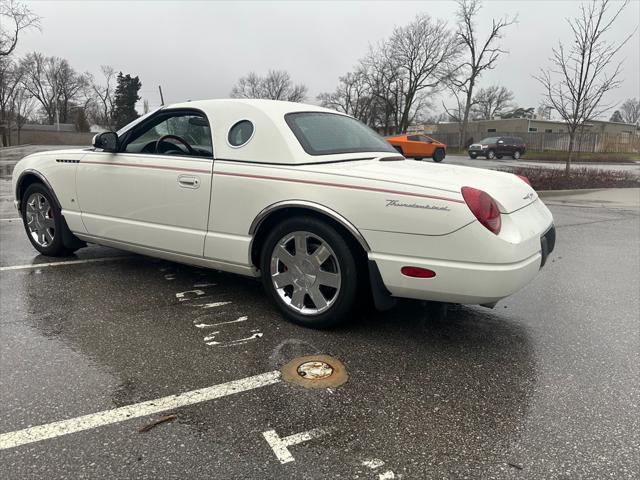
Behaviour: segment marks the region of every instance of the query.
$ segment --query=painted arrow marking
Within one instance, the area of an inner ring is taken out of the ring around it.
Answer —
[[[271,448],[281,464],[283,464],[296,461],[287,448],[322,436],[328,433],[326,429],[318,428],[309,431],[299,433],[282,438],[279,437],[275,430],[271,430],[263,432],[263,436]]]

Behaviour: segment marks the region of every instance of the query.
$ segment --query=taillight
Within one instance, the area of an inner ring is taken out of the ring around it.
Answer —
[[[526,176],[520,175],[515,175],[522,180],[530,186],[531,186],[531,182],[530,181]]]
[[[501,227],[501,215],[495,201],[490,195],[483,191],[470,187],[462,187],[461,192],[466,203],[478,221],[494,234],[499,234]]]

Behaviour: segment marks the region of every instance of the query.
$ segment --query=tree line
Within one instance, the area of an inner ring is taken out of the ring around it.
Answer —
[[[34,121],[46,124],[74,123],[77,131],[88,132],[92,123],[106,129],[118,129],[138,117],[135,105],[140,98],[138,94],[142,84],[138,77],[116,71],[112,66],[102,66],[99,78],[87,72],[82,73],[75,70],[66,59],[32,52],[18,58],[14,54],[21,33],[30,29],[41,29],[40,17],[23,4],[14,0],[0,0],[0,19],[3,25],[0,35],[0,133],[3,145],[9,145],[11,129],[16,129],[20,142],[20,132],[26,121]]]
[[[487,35],[481,36],[478,31],[478,16],[482,6],[480,0],[457,0],[456,23],[451,27],[444,21],[425,14],[418,15],[408,25],[396,27],[390,36],[371,46],[367,54],[357,61],[353,70],[339,77],[336,89],[316,96],[321,105],[353,116],[384,134],[405,133],[410,125],[420,123],[454,122],[458,124],[460,145],[468,145],[467,131],[469,120],[499,118],[534,118],[536,109],[516,106],[512,90],[500,85],[479,88],[478,84],[484,73],[495,68],[506,50],[500,44],[516,17],[495,18],[490,21]],[[579,6],[578,16],[567,20],[572,39],[553,48],[550,67],[543,68],[533,76],[542,88],[542,100],[537,110],[538,116],[547,120],[557,115],[566,123],[570,139],[567,170],[570,164],[576,135],[584,130],[587,122],[598,118],[614,106],[606,101],[606,94],[620,86],[622,65],[616,56],[633,34],[614,42],[606,37],[630,1],[614,3],[610,0],[588,0]],[[230,95],[243,97],[305,100],[306,89],[302,84],[295,88],[303,94],[292,97],[274,96],[270,93],[281,89],[248,89],[247,85],[260,85],[262,77],[252,74],[242,78]],[[635,98],[626,100],[613,114],[610,120],[636,124],[640,121],[640,102]],[[270,72],[266,77],[283,78],[289,87],[293,84],[287,72]],[[432,114],[437,109],[433,101],[440,94],[449,99],[441,104],[442,113]]]

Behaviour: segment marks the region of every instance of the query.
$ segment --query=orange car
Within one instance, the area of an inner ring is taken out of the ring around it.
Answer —
[[[405,156],[419,160],[430,157],[436,162],[440,162],[445,158],[446,152],[446,145],[424,135],[398,135],[385,138],[398,152]]]

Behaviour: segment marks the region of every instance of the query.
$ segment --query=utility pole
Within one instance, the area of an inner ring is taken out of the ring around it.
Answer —
[[[161,102],[162,107],[164,105],[164,101],[162,89],[160,85],[158,87],[159,89],[159,91]]]

